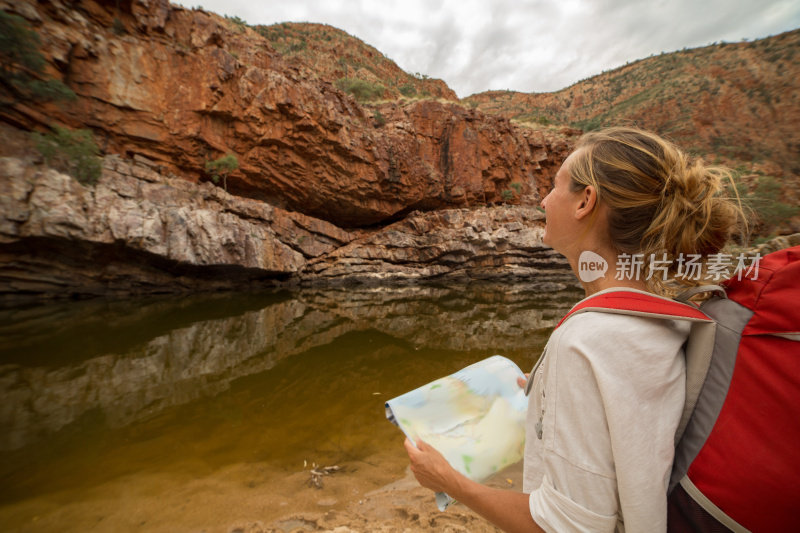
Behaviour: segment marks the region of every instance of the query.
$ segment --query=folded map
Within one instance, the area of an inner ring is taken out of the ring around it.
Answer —
[[[481,482],[505,467],[522,459],[525,439],[524,423],[528,402],[523,390],[517,383],[517,378],[525,376],[516,364],[503,356],[495,355],[388,401],[385,405],[387,418],[401,429],[413,443],[420,439],[432,446],[441,453],[456,470],[473,480]],[[437,492],[435,501],[442,512],[453,501],[447,494]]]

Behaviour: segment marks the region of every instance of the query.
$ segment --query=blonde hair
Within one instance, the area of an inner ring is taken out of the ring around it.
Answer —
[[[694,161],[672,143],[652,133],[634,128],[614,127],[587,133],[580,138],[569,168],[572,190],[580,190],[591,184],[596,189],[598,200],[608,207],[608,239],[618,253],[643,254],[645,273],[653,259],[667,259],[667,281],[659,273],[647,281],[649,290],[672,296],[681,289],[706,283],[706,261],[709,255],[719,253],[734,233],[739,233],[746,241],[747,217],[743,209],[730,171],[721,167],[707,167],[700,161]],[[700,254],[702,263],[700,280],[678,275],[679,258]]]

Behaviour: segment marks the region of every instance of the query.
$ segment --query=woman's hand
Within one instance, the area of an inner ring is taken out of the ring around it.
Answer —
[[[404,443],[411,463],[411,469],[419,483],[423,486],[436,492],[444,492],[481,515],[505,531],[512,532],[534,532],[545,533],[535,523],[531,515],[529,504],[529,495],[520,492],[495,488],[480,484],[467,478],[454,469],[439,452],[425,442],[417,439],[417,447],[407,438]]]
[[[519,377],[517,378],[517,382],[520,387],[521,388],[525,388],[527,384],[527,380],[528,380],[530,375],[529,373],[525,373],[525,378],[521,378]]]
[[[416,447],[407,437],[404,444],[409,457],[411,470],[420,485],[436,492],[449,492],[458,481],[459,474],[437,450],[418,438]]]

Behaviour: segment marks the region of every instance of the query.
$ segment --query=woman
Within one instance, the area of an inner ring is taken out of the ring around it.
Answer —
[[[527,417],[523,493],[496,489],[473,482],[454,470],[438,452],[423,442],[405,442],[414,474],[422,486],[451,495],[506,531],[664,531],[666,527],[666,492],[674,451],[674,438],[685,400],[685,366],[682,346],[690,327],[684,322],[608,313],[588,312],[573,316],[553,333],[546,347],[547,356],[534,374]],[[579,258],[584,251],[599,255],[610,266],[604,277],[581,279],[587,297],[604,290],[635,289],[670,296],[682,287],[704,283],[700,276],[685,276],[683,258],[718,253],[744,219],[740,206],[725,196],[724,178],[731,178],[724,170],[693,162],[674,145],[651,133],[631,128],[612,128],[584,134],[555,177],[553,189],[542,202],[547,217],[543,241],[566,257],[573,271],[579,276]],[[643,259],[641,270],[617,273],[616,266],[635,256]]]

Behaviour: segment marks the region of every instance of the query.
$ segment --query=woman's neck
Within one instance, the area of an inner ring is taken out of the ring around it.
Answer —
[[[628,288],[651,292],[645,282],[641,280],[630,280],[626,279],[620,280],[615,279],[613,271],[609,271],[610,277],[607,273],[606,277],[587,283],[581,282],[587,297],[606,289],[615,288]]]
[[[594,246],[583,250],[574,250],[566,256],[574,274],[578,277],[587,297],[608,288],[629,288],[650,292],[646,283],[644,269],[628,269],[634,272],[625,271],[625,265],[618,260],[621,256],[616,251],[606,247]],[[618,275],[618,267],[623,269],[622,275]]]

